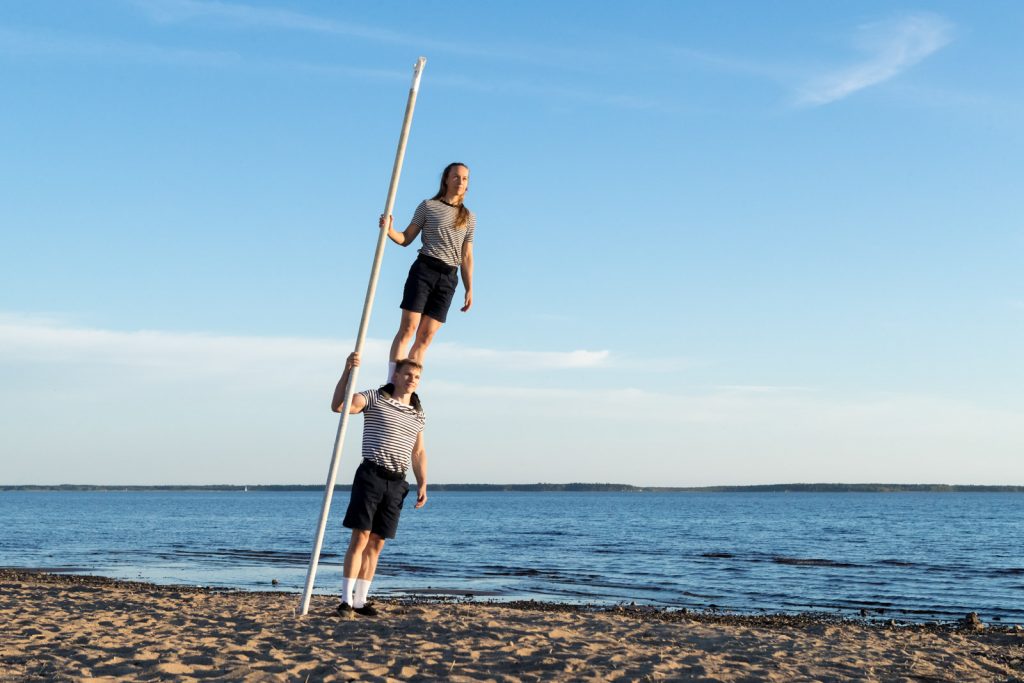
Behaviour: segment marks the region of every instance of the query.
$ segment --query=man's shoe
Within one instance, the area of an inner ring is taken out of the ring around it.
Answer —
[[[368,617],[376,617],[379,613],[377,609],[370,603],[366,603],[363,607],[356,608],[355,607],[353,611],[357,614]]]
[[[352,615],[353,610],[352,606],[346,602],[341,602],[336,609],[336,613],[340,616],[344,617],[348,617]]]

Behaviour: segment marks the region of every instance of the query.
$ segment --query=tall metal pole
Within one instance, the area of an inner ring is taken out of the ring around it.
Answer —
[[[325,490],[322,507],[300,607],[300,614],[305,616],[308,612],[334,488],[349,417],[351,401],[359,370],[358,366],[351,369],[347,386]],[[426,59],[420,56],[415,65],[412,83],[409,94],[384,211],[385,216],[393,214],[393,208],[422,73]],[[379,235],[354,352],[360,353],[364,345],[388,232],[382,228]]]

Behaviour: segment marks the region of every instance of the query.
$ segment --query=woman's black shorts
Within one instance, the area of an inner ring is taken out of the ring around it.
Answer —
[[[458,283],[457,268],[449,265],[433,257],[421,254],[411,266],[405,285],[401,309],[422,314],[444,323]]]
[[[403,474],[396,472],[392,473],[364,458],[355,475],[348,508],[343,523],[346,528],[364,530],[368,530],[384,539],[392,539],[396,536],[399,519],[404,500],[409,491],[409,485]]]

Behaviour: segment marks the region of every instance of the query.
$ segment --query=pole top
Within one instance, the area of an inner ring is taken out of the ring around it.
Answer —
[[[420,80],[422,75],[422,71],[426,62],[426,57],[420,56],[417,60],[414,66],[413,82],[411,90],[414,92],[418,91]]]

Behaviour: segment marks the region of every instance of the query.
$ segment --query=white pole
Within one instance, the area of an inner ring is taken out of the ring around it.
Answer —
[[[349,417],[349,411],[359,368],[353,367],[350,373],[331,461],[314,545],[311,556],[299,613],[304,616],[308,611],[332,497]],[[397,189],[423,68],[427,59],[421,56],[416,62],[391,178],[384,211],[385,216],[392,214]],[[354,352],[361,352],[364,344],[388,232],[386,229],[380,231]]]

